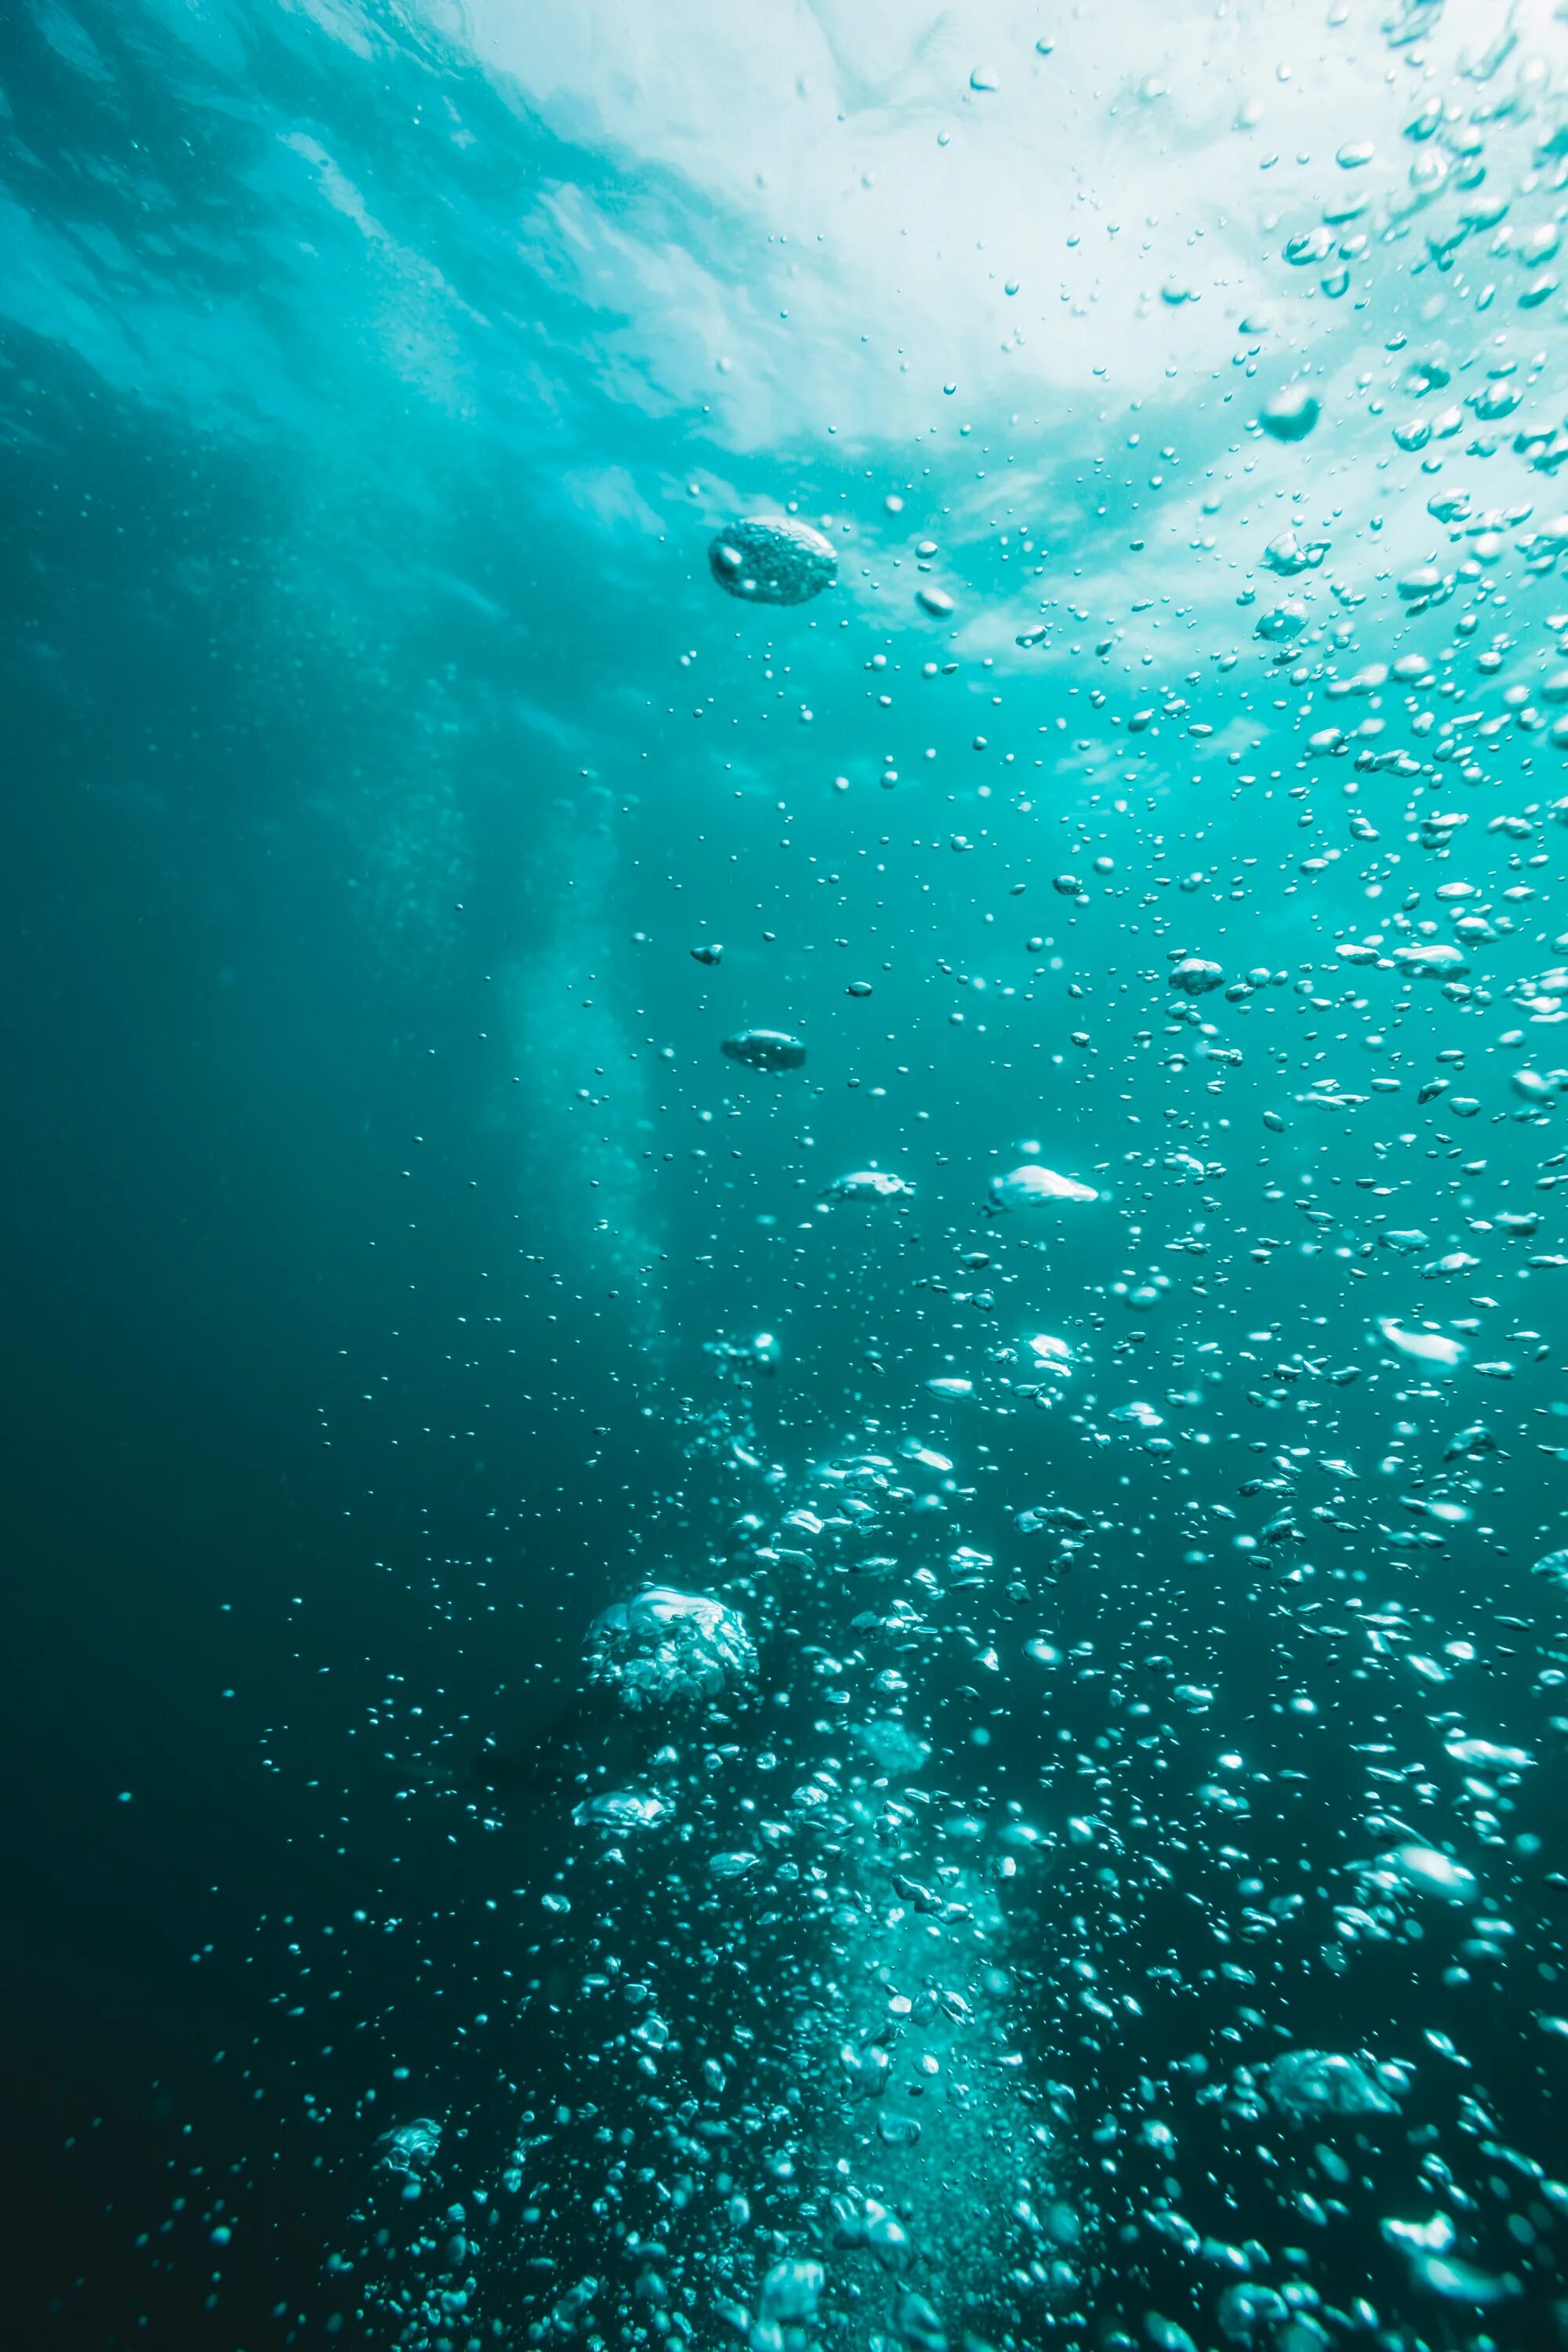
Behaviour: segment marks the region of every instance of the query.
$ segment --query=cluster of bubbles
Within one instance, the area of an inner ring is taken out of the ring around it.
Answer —
[[[1551,407],[1510,421],[1545,365],[1432,339],[1400,372],[1411,413],[1388,427],[1438,553],[1353,579],[1293,475],[1269,475],[1241,593],[1242,644],[1157,689],[1135,672],[1105,725],[1107,793],[1171,778],[1189,756],[1253,791],[1260,701],[1290,741],[1296,824],[1286,896],[1366,856],[1356,915],[1289,964],[1267,914],[1249,961],[1218,950],[1258,857],[1177,875],[1159,835],[1140,912],[1209,891],[1210,913],[1117,937],[1115,1013],[1073,979],[1055,1062],[1124,1068],[1125,1129],[1062,1118],[1049,1146],[969,1135],[906,1172],[857,1157],[806,1194],[799,1248],[908,1248],[939,1337],[915,1364],[863,1334],[868,1403],[849,1441],[785,1463],[757,1420],[790,1368],[777,1330],[705,1341],[722,1402],[690,1418],[704,1507],[682,1524],[680,1584],[644,1586],[594,1621],[584,1675],[615,1718],[573,1758],[572,1840],[530,1923],[524,2009],[554,2039],[499,2174],[450,2197],[440,2126],[415,2119],[384,2139],[378,2169],[415,2210],[450,2200],[371,2304],[407,2352],[481,2352],[491,2341],[670,2352],[728,2340],[757,2352],[1016,2352],[1040,2345],[1164,2352],[1499,2352],[1568,2340],[1557,2263],[1568,2191],[1559,2145],[1524,2148],[1504,2116],[1511,2083],[1541,2084],[1568,2032],[1549,1782],[1568,1737],[1558,1605],[1568,1558],[1537,1520],[1533,1572],[1508,1537],[1568,1408],[1529,1382],[1557,1348],[1551,1311],[1524,1305],[1568,1265],[1552,1240],[1568,939],[1534,932],[1568,805],[1536,764],[1568,750],[1567,614],[1503,684],[1526,624],[1517,608],[1559,576],[1568,523],[1533,511],[1568,452]],[[1279,228],[1278,264],[1338,303],[1402,250],[1428,287],[1488,253],[1528,314],[1550,299],[1568,134],[1541,119],[1547,79],[1484,99],[1512,49],[1500,39],[1409,121],[1404,175]],[[800,607],[840,584],[833,541],[794,514],[729,522],[707,551],[712,580],[741,604]],[[810,1102],[833,1045],[779,1026],[718,1031],[735,1103]],[[1300,376],[1257,401],[1246,469],[1327,459],[1336,419],[1327,385]],[[1457,434],[1476,466],[1513,463],[1513,504],[1433,482]],[[1054,877],[1064,926],[1121,887],[1110,853]],[[1482,149],[1519,134],[1519,225],[1488,187]],[[1385,29],[1395,58],[1422,56],[1439,0],[1406,0]],[[938,961],[971,1008],[1034,992]],[[955,594],[921,577],[910,625],[961,624]],[[1253,1231],[1220,1192],[1258,1151]],[[1332,775],[1345,807],[1331,847],[1307,797]],[[1065,967],[1042,929],[1024,943],[1033,984]],[[1014,638],[1029,656],[1056,645],[1046,599]],[[1290,1306],[1250,1304],[1279,1259],[1293,1266]],[[1070,603],[1070,660],[1088,656],[1089,611]],[[940,1272],[915,1215],[949,1219]],[[1348,141],[1335,169],[1362,173],[1373,151]],[[1123,625],[1093,645],[1107,679]],[[1485,1113],[1492,1159],[1460,1132]]]
[[[1139,1593],[1098,1643],[1034,1631],[1040,1580],[959,1536],[982,1500],[955,1448],[876,1429],[795,1477],[767,1458],[742,1393],[698,1429],[692,1447],[730,1513],[705,1592],[648,1586],[594,1622],[584,1672],[635,1736],[587,1744],[573,1817],[584,1838],[551,1895],[531,1994],[563,2018],[551,2094],[533,2093],[501,2177],[446,2203],[414,2289],[402,2270],[376,2306],[407,2347],[489,2344],[521,2310],[531,2346],[627,2342],[679,2352],[709,2324],[756,2352],[807,2352],[839,2341],[917,2352],[1080,2336],[1093,2308],[1143,2294],[1142,2337],[1178,2352],[1216,2336],[1266,2352],[1416,2352],[1399,2284],[1459,2326],[1520,2304],[1568,2204],[1568,2183],[1506,2142],[1479,2076],[1444,2032],[1389,2015],[1378,2047],[1333,2048],[1291,2030],[1289,2012],[1384,1948],[1457,1985],[1496,1970],[1520,1930],[1502,1899],[1531,1869],[1532,1840],[1504,1841],[1487,1872],[1404,1828],[1389,1739],[1356,1738],[1366,1789],[1346,1865],[1315,1885],[1294,1876],[1287,1826],[1307,1787],[1315,1706],[1302,1697],[1289,1590],[1250,1593],[1281,1637],[1268,1680],[1289,1697],[1266,1768],[1194,1736],[1215,1694],[1148,1643],[1213,1644],[1169,1587]],[[1531,1769],[1532,1751],[1471,1730],[1451,1704],[1434,1716],[1474,1835]],[[1357,1728],[1388,1723],[1417,1625],[1408,1605],[1345,1593],[1373,1687]],[[416,2118],[383,2137],[379,2166],[415,2210],[447,2193],[440,2124]],[[1370,2203],[1384,2263],[1357,2294],[1315,2281],[1314,2238],[1331,2246]],[[1018,1513],[1019,1536],[1052,1538],[1065,1576],[1096,1532],[1083,1515],[1052,1503]],[[1042,1674],[1053,1692],[1021,1779],[986,1769]],[[1442,1449],[1461,1465],[1486,1456],[1488,1432],[1472,1423]],[[602,2235],[601,2259],[583,2267],[585,2215]],[[971,1682],[1013,1698],[974,1709]]]
[[[589,1634],[587,1659],[589,1680],[612,1691],[629,1708],[655,1708],[714,1698],[731,1683],[749,1679],[755,1674],[755,1654],[743,1622],[735,1612],[712,1598],[652,1586],[601,1613]]]

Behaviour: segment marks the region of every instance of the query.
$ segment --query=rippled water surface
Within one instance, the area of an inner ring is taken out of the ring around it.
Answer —
[[[1564,2342],[1568,1607],[1568,606],[1563,236],[1568,214],[1568,9],[1543,0],[1053,1],[715,0],[18,0],[0,27],[0,394],[5,524],[7,1498],[4,2001],[11,2303],[26,2343],[231,2352],[340,2340],[384,2352],[1531,2352]]]

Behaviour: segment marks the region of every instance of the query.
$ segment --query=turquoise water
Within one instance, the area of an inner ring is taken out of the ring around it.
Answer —
[[[750,2352],[1542,2347],[1561,2340],[1564,1489],[1563,853],[1568,719],[1559,246],[1568,205],[1568,30],[1546,0],[1070,7],[152,5],[17,7],[1,37],[11,1138],[4,1177],[15,1276],[5,1999],[21,2307],[31,2337],[95,2346],[750,2347]]]

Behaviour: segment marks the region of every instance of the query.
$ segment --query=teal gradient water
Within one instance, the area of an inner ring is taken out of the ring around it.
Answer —
[[[0,27],[0,448],[4,457],[9,1490],[4,1989],[18,2308],[28,2341],[164,2344],[814,2346],[1502,2347],[1559,2340],[1563,1482],[1563,704],[1561,303],[1568,32],[1546,0],[1113,6],[388,5],[25,0]],[[745,1625],[711,1676],[628,1713],[588,1631],[647,1587],[721,1596]],[[716,533],[768,514],[809,523],[835,551],[835,584],[793,606],[725,595],[708,560]],[[803,1067],[750,1067],[721,1042],[752,1029],[802,1040]]]

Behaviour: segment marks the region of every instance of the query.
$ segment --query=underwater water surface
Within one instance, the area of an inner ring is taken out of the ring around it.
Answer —
[[[0,26],[0,446],[4,471],[8,1538],[1,1962],[8,2299],[19,2343],[231,2352],[342,2342],[390,2352],[1530,2352],[1566,2342],[1568,1240],[1568,397],[1560,248],[1568,215],[1568,12],[1546,0],[739,1],[17,0]]]

